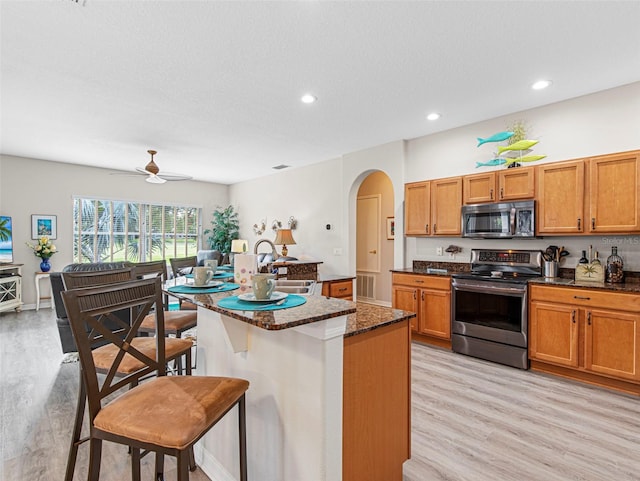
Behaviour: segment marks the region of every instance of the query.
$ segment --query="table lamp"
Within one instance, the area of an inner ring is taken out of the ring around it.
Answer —
[[[234,265],[235,255],[237,254],[246,253],[248,249],[248,241],[241,239],[232,240],[231,246],[232,260],[231,264]]]
[[[288,253],[287,245],[295,245],[296,243],[292,236],[292,232],[291,229],[277,229],[276,239],[274,241],[274,245],[282,245],[282,249],[281,254],[282,256],[286,257]]]

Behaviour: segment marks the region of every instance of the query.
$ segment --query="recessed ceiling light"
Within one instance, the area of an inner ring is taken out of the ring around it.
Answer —
[[[552,82],[549,80],[540,80],[532,84],[531,88],[535,90],[540,90],[546,88],[551,85]]]
[[[317,97],[314,96],[310,94],[306,94],[301,97],[301,101],[304,103],[309,104],[313,103],[317,101]]]
[[[438,113],[434,112],[427,115],[427,119],[432,121],[435,120],[439,119],[442,116]]]
[[[272,169],[276,170],[280,170],[285,169],[291,167],[291,166],[283,164],[279,164],[281,165],[273,166]]]

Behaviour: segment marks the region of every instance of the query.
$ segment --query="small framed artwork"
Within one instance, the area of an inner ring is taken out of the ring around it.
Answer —
[[[393,217],[387,217],[386,229],[387,237],[388,240],[393,240],[395,237],[395,218]]]
[[[51,239],[57,239],[57,216],[53,215],[32,215],[32,239],[38,239],[43,236],[47,236]]]

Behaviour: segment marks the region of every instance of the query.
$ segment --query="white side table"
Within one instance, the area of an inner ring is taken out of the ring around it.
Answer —
[[[48,272],[39,272],[39,271],[35,273],[36,302],[36,311],[38,311],[40,307],[40,300],[53,299],[49,296],[42,297],[40,291],[40,281],[44,279],[49,279],[50,275]],[[53,310],[53,301],[51,300],[51,307]]]

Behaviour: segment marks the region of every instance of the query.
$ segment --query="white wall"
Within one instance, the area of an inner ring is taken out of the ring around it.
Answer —
[[[131,176],[111,175],[109,170],[12,156],[0,156],[0,214],[12,216],[14,232],[14,262],[23,264],[23,302],[28,306],[35,304],[34,273],[39,270],[39,260],[24,242],[31,242],[31,214],[57,215],[57,238],[54,242],[59,252],[51,258],[52,270],[59,270],[73,261],[72,218],[72,199],[74,195],[112,199],[165,203],[178,203],[201,207],[203,211],[202,224],[205,229],[209,227],[212,211],[219,205],[228,206],[228,186],[217,184],[191,181],[169,182],[159,185],[145,182],[143,176]],[[45,296],[49,292],[47,285]]]

